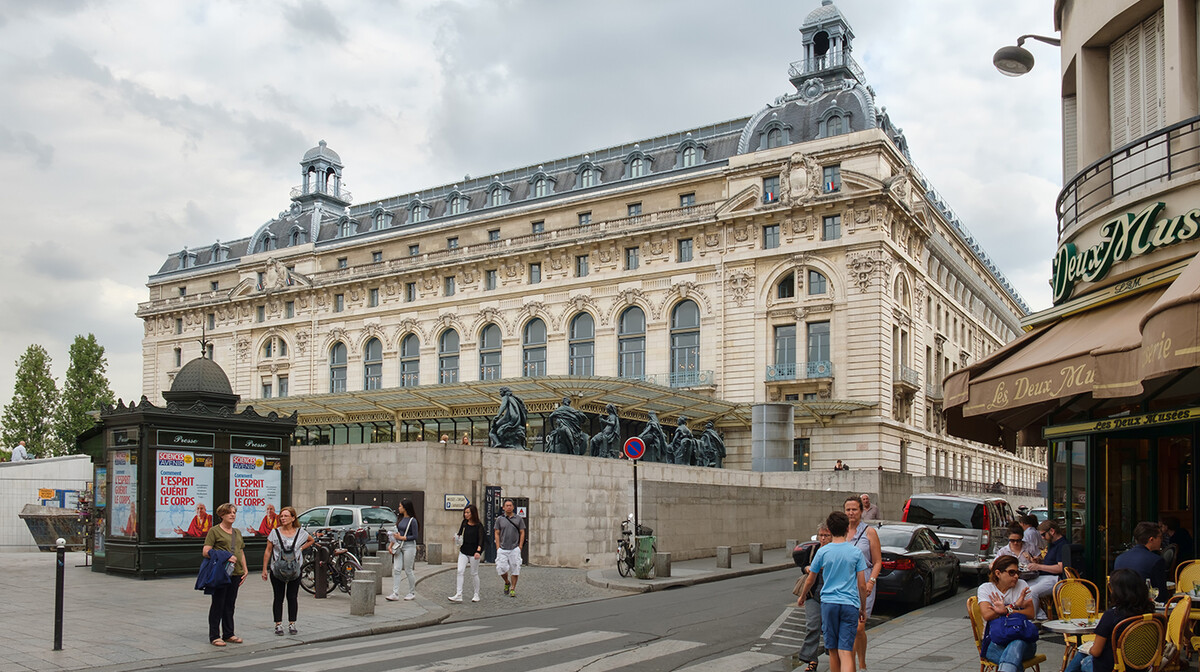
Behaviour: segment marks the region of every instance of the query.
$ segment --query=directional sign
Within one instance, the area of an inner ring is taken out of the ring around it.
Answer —
[[[625,441],[623,448],[625,454],[629,459],[634,460],[640,459],[645,453],[646,448],[643,440],[638,437],[631,437]]]
[[[444,494],[444,511],[456,510],[460,511],[466,508],[470,502],[468,497],[466,495],[458,494]]]

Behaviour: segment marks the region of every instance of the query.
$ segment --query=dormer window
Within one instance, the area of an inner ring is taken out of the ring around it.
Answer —
[[[454,215],[465,213],[467,209],[467,199],[462,196],[455,196],[450,199],[449,208],[449,214]]]
[[[417,223],[426,221],[429,218],[431,206],[425,203],[418,198],[414,198],[409,204],[408,208],[410,213],[409,220],[410,223]]]
[[[504,204],[505,191],[501,188],[495,188],[490,192],[489,199],[489,204],[493,207],[499,206]]]
[[[487,202],[490,207],[498,207],[506,204],[510,201],[510,197],[511,188],[507,187],[500,181],[499,176],[494,176],[486,191],[487,195]]]
[[[372,215],[372,230],[382,230],[390,227],[393,215],[381,208],[376,208]]]
[[[704,162],[705,145],[694,140],[689,133],[685,138],[675,149],[675,168],[684,168],[696,166]]]
[[[269,251],[276,248],[274,237],[269,231],[265,231],[255,242],[253,250],[254,253]]]
[[[595,172],[592,168],[587,168],[582,171],[580,179],[580,186],[584,188],[594,186],[595,182]]]
[[[776,148],[791,144],[790,133],[792,127],[779,121],[778,118],[773,118],[770,122],[765,125],[760,132],[759,145],[758,149],[760,150]]]
[[[781,128],[775,128],[767,132],[766,142],[767,149],[779,147],[783,145],[783,133]]]
[[[229,247],[218,242],[211,248],[210,263],[215,263],[227,261],[229,258]]]
[[[682,154],[681,163],[682,167],[691,167],[697,165],[697,159],[698,151],[696,147],[686,147]]]
[[[538,166],[538,171],[531,176],[528,181],[530,198],[540,198],[548,196],[554,193],[554,187],[556,182],[555,178],[548,175],[542,170],[542,166]]]
[[[839,135],[850,131],[849,122],[850,116],[848,112],[835,105],[826,110],[818,120],[818,137],[830,137]]]
[[[179,255],[181,269],[191,268],[195,266],[196,264],[197,255],[196,254],[185,249]]]
[[[289,236],[289,245],[294,246],[304,244],[308,242],[308,236],[307,231],[298,225],[294,225],[290,231]]]
[[[346,217],[344,217],[339,221],[338,228],[338,238],[344,238],[349,237],[354,234],[353,221]]]
[[[545,178],[537,178],[534,183],[533,193],[534,197],[544,197],[547,192],[547,182]]]

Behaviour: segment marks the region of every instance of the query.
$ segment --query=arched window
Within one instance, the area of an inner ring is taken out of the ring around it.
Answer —
[[[697,165],[698,153],[697,147],[690,146],[685,148],[682,154],[682,167],[689,167]]]
[[[789,273],[777,283],[777,298],[782,299],[795,298],[795,273]]]
[[[340,222],[339,226],[339,230],[338,237],[342,238],[351,236],[353,232],[353,227],[351,221],[347,219]]]
[[[639,157],[632,160],[629,165],[629,176],[633,178],[644,176],[645,166],[645,159]]]
[[[497,380],[501,378],[502,335],[498,326],[494,324],[488,324],[483,329],[480,336],[480,380]]]
[[[690,300],[685,300],[676,305],[672,313],[671,321],[670,348],[671,363],[670,378],[672,386],[696,385],[699,381],[699,367],[700,315],[697,304]]]
[[[331,348],[330,355],[330,393],[346,392],[346,382],[347,348],[343,343],[338,342]]]
[[[826,137],[839,135],[844,132],[843,117],[835,115],[830,117],[826,122]]]
[[[265,359],[269,359],[274,357],[275,349],[274,339],[273,338],[266,341],[263,346],[262,357]]]
[[[381,211],[375,214],[373,226],[374,230],[381,230],[385,228],[385,214]]]
[[[547,180],[544,178],[538,178],[534,183],[534,197],[544,197],[547,192]]]
[[[417,205],[412,208],[411,211],[410,222],[416,223],[425,221],[427,212],[425,206]]]
[[[263,344],[262,355],[263,359],[269,359],[275,357],[283,357],[287,355],[287,343],[283,339],[275,337],[271,337]]]
[[[420,344],[416,334],[409,334],[402,339],[400,350],[400,386],[405,387],[413,387],[419,385],[419,352]]]
[[[454,196],[450,201],[449,210],[449,214],[454,215],[460,214],[466,211],[466,198],[459,196]]]
[[[584,312],[573,318],[570,323],[569,334],[569,375],[576,376],[590,376],[594,374],[594,320],[590,314]]]
[[[504,189],[497,187],[490,192],[490,205],[494,207],[502,205],[504,202]]]
[[[439,383],[450,383],[457,382],[459,378],[459,336],[455,330],[449,329],[442,334],[439,340]]]
[[[277,339],[277,351],[279,357],[286,357],[288,354],[288,349],[286,341],[282,339]]]
[[[378,338],[372,338],[367,343],[364,349],[364,390],[371,390],[382,389],[382,345]]]
[[[766,137],[766,144],[768,149],[783,146],[783,131],[779,128],[774,128],[769,130]]]
[[[545,323],[540,318],[534,318],[527,323],[524,330],[523,343],[524,376],[530,377],[546,375],[547,370],[546,355],[547,331]]]
[[[644,313],[640,307],[632,306],[622,313],[619,321],[618,342],[618,376],[624,378],[642,379],[645,375],[645,339],[646,325]]]
[[[254,248],[255,253],[268,251],[274,249],[274,242],[270,232],[265,232],[256,242]]]
[[[827,280],[825,276],[819,272],[814,270],[809,270],[807,278],[808,286],[807,295],[822,295],[826,294],[828,290],[827,285]]]
[[[307,241],[307,236],[303,229],[297,226],[292,228],[290,235],[290,242],[289,244],[293,246],[306,243]]]
[[[594,186],[595,180],[595,171],[591,168],[586,168],[581,172],[580,179],[580,187],[589,187]]]

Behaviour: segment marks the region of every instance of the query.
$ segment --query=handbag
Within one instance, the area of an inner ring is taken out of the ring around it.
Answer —
[[[1038,640],[1039,632],[1037,626],[1022,613],[1011,613],[996,618],[988,622],[987,635],[991,643],[1003,646],[1015,640],[1034,641]]]
[[[388,552],[393,556],[397,554],[400,550],[403,542],[400,542],[395,539],[393,535],[389,535],[390,540],[387,547]],[[404,536],[407,537],[410,530],[413,518],[409,517],[408,522],[405,529]],[[398,524],[397,525],[397,531],[399,531]]]

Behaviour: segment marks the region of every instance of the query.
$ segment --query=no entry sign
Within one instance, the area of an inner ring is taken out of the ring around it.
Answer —
[[[643,440],[638,437],[631,437],[625,441],[623,448],[625,454],[629,459],[634,460],[640,459],[645,453],[646,448]]]

